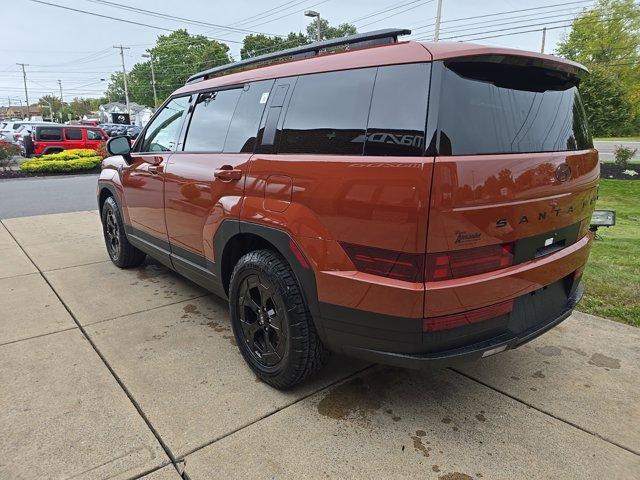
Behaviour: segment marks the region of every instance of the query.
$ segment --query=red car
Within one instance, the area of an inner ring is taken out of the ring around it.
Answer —
[[[40,155],[59,152],[70,149],[97,149],[101,143],[108,139],[107,134],[101,129],[97,127],[78,125],[42,125],[35,127],[30,137],[25,137],[24,147],[27,155]]]
[[[329,350],[380,363],[419,368],[492,355],[528,342],[567,318],[583,294],[582,274],[591,246],[590,218],[597,196],[599,166],[577,87],[586,70],[579,64],[550,55],[470,44],[397,42],[397,36],[409,31],[386,30],[313,44],[208,70],[193,76],[164,103],[131,148],[125,138],[110,138],[97,192],[107,250],[113,262],[123,268],[139,265],[148,255],[229,300],[233,331],[244,359],[263,381],[282,389],[300,382],[323,364]]]

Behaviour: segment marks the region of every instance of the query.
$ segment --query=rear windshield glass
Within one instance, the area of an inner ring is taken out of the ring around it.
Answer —
[[[578,93],[576,77],[558,71],[529,66],[523,66],[476,61],[445,62],[440,99],[438,126],[440,130],[440,155],[459,155],[561,151],[592,148],[592,141],[587,129],[585,113]]]

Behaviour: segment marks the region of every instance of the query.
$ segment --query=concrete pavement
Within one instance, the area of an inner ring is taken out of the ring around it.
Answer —
[[[289,392],[279,392],[256,380],[237,351],[224,302],[153,262],[132,270],[119,270],[108,261],[102,240],[98,214],[93,211],[8,219],[0,222],[0,396],[0,478],[143,478],[154,480],[237,478],[428,478],[445,480],[491,478],[637,478],[640,471],[640,330],[577,312],[561,325],[522,348],[454,369],[419,372],[369,365],[337,356],[317,377]]]
[[[613,154],[615,146],[620,145],[626,146],[632,149],[638,149],[638,153],[633,157],[635,160],[640,159],[640,141],[614,141],[607,140],[605,141],[594,141],[594,146],[599,152],[599,156],[601,161],[610,161],[614,160],[614,154]]]

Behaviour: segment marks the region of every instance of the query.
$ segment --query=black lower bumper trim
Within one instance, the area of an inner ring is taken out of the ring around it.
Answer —
[[[435,353],[417,354],[398,353],[345,345],[341,349],[346,354],[366,360],[371,362],[416,369],[455,365],[460,362],[479,359],[490,354],[496,353],[515,348],[536,338],[568,318],[584,293],[584,287],[581,281],[568,299],[565,307],[561,314],[543,323],[537,325],[516,335],[505,333],[485,341],[458,348]]]

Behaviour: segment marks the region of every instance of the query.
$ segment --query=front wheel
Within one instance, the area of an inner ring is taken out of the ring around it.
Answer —
[[[118,206],[113,197],[108,197],[103,204],[101,215],[105,244],[110,258],[114,264],[121,268],[128,268],[138,266],[144,262],[146,254],[130,244],[126,236],[124,225]]]
[[[319,338],[309,311],[297,281],[290,267],[282,257],[270,250],[258,250],[244,255],[235,266],[231,279],[229,296],[233,331],[240,350],[245,360],[260,379],[274,387],[284,389],[299,383],[322,367],[328,357],[328,352]]]

